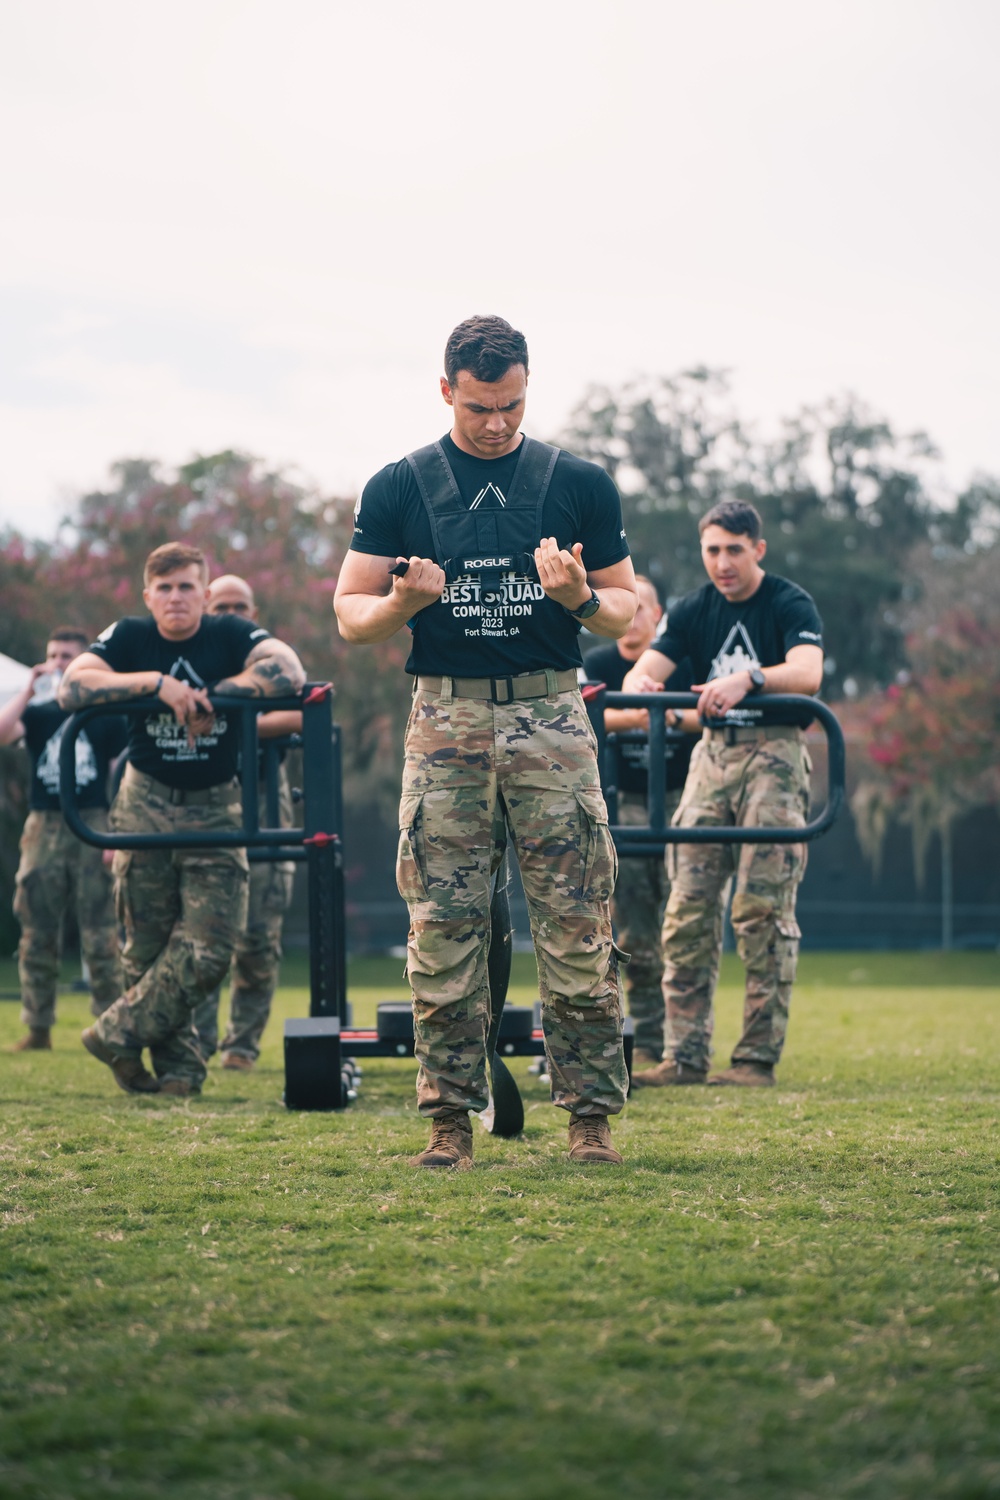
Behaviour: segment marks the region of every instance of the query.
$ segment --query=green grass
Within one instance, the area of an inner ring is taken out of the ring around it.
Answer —
[[[614,1131],[628,1158],[625,1170],[578,1168],[565,1159],[565,1118],[550,1108],[538,1080],[522,1075],[528,1117],[524,1140],[503,1143],[476,1131],[476,1171],[417,1175],[404,1162],[425,1140],[412,1100],[412,1063],[367,1063],[359,1102],[340,1115],[288,1115],[281,1105],[280,1024],[272,1023],[262,1067],[250,1077],[211,1071],[205,1094],[194,1102],[127,1098],[77,1044],[85,1001],[61,995],[55,1051],[0,1060],[4,1173],[0,1210],[0,1493],[12,1500],[176,1495],[190,1500],[396,1500],[528,1500],[711,1496],[1000,1497],[1000,1213],[997,1200],[1000,1012],[996,955],[805,954],[778,1089],[750,1095],[698,1090],[636,1099]],[[399,960],[354,965],[355,1018],[367,1021],[377,999],[403,996]],[[739,1005],[735,966],[727,959],[719,1000],[721,1057],[733,1042]],[[305,1014],[304,970],[292,960],[278,1014]],[[0,1045],[19,1035],[16,1005],[0,1004]],[[515,1000],[532,998],[530,961],[517,959]],[[17,987],[2,965],[0,991]]]

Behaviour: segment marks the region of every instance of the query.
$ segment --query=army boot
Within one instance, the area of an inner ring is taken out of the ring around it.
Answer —
[[[623,1165],[623,1156],[612,1147],[610,1129],[606,1115],[572,1115],[569,1124],[569,1155],[572,1160],[584,1162],[599,1162]]]
[[[652,1087],[656,1088],[705,1084],[707,1070],[700,1070],[667,1058],[655,1067],[645,1071],[632,1073],[632,1087]]]
[[[471,1168],[473,1161],[473,1145],[472,1126],[467,1111],[450,1113],[436,1118],[432,1121],[431,1135],[427,1148],[420,1154],[409,1159],[409,1165],[417,1167],[440,1168]]]
[[[51,1029],[47,1027],[31,1027],[26,1035],[9,1049],[12,1052],[21,1052],[33,1050],[52,1050]]]
[[[771,1087],[775,1086],[774,1065],[753,1061],[737,1061],[732,1064],[730,1068],[711,1075],[707,1079],[708,1086]]]
[[[234,1052],[222,1052],[221,1067],[226,1070],[245,1072],[251,1072],[254,1068],[255,1064],[253,1059],[245,1054]]]
[[[81,1035],[81,1040],[86,1049],[96,1058],[108,1066],[120,1088],[129,1093],[157,1093],[161,1089],[158,1081],[143,1065],[140,1052],[124,1055],[113,1051],[98,1036],[94,1027],[89,1027]]]
[[[200,1094],[201,1089],[186,1079],[176,1077],[162,1080],[159,1084],[159,1092],[167,1096],[180,1097],[191,1097]]]
[[[660,1057],[651,1051],[643,1047],[635,1047],[632,1056],[632,1072],[655,1068],[660,1063]]]

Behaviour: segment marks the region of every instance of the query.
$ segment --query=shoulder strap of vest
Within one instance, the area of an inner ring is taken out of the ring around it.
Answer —
[[[447,558],[442,545],[438,521],[438,503],[449,498],[460,500],[460,492],[440,442],[435,442],[407,455],[406,460],[412,470],[431,525],[436,561],[443,567]]]
[[[509,503],[516,502],[522,495],[527,499],[534,495],[536,499],[535,526],[536,537],[540,540],[542,532],[542,514],[545,500],[560,451],[558,448],[525,436],[521,445],[521,452],[515,471],[508,499]]]

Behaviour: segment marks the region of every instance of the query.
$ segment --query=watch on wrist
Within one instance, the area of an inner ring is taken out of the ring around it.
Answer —
[[[759,667],[754,667],[748,670],[748,674],[750,681],[749,693],[753,694],[761,692],[765,686],[766,680],[762,671]]]
[[[600,607],[601,601],[596,591],[592,587],[590,598],[585,601],[578,609],[572,610],[567,609],[567,613],[573,618],[579,621],[583,621],[592,617]]]

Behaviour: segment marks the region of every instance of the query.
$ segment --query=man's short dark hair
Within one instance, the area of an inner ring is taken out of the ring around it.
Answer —
[[[755,506],[748,502],[737,500],[727,500],[715,504],[698,522],[700,536],[709,526],[716,525],[734,535],[747,535],[752,542],[757,542],[761,537],[763,528],[762,519]]]
[[[208,566],[203,552],[192,544],[185,542],[170,542],[160,546],[150,553],[146,560],[143,577],[144,586],[148,587],[153,578],[164,577],[189,566],[198,566],[203,581],[206,585],[208,581]]]
[[[48,642],[78,643],[85,649],[93,638],[79,626],[61,625],[52,630],[47,637]]]
[[[521,365],[528,371],[528,350],[524,335],[499,316],[486,315],[467,318],[453,330],[447,342],[445,352],[445,374],[449,385],[454,386],[460,371],[467,370],[478,382],[495,383],[502,379],[511,367]]]

